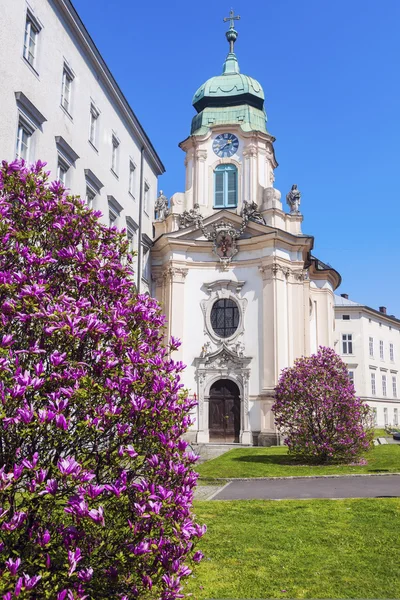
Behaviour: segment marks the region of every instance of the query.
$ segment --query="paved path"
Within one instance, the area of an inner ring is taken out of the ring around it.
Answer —
[[[211,499],[216,500],[269,499],[346,498],[377,497],[400,497],[400,475],[383,475],[379,476],[311,478],[299,477],[288,480],[281,479],[277,480],[260,480],[232,481]]]

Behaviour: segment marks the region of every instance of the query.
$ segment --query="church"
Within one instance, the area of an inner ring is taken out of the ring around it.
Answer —
[[[192,120],[190,134],[179,146],[185,154],[185,192],[176,192],[168,202],[161,192],[157,201],[152,263],[153,294],[160,302],[167,319],[167,336],[179,337],[183,343],[174,358],[187,365],[183,379],[184,385],[198,401],[189,438],[196,443],[236,443],[246,445],[272,445],[277,443],[273,412],[274,392],[281,370],[291,365],[297,357],[314,353],[320,345],[334,347],[334,320],[335,290],[341,282],[340,274],[313,254],[314,237],[302,234],[301,196],[296,184],[285,194],[289,212],[284,210],[281,192],[274,187],[274,170],[278,165],[274,150],[274,137],[267,129],[263,87],[256,79],[241,73],[234,46],[238,35],[233,24],[237,18],[231,10],[229,28],[226,34],[229,50],[221,73],[202,84],[194,94],[193,105],[196,113]]]

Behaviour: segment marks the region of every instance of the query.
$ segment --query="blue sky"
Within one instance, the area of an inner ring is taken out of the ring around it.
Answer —
[[[276,137],[275,148],[278,163],[275,186],[285,195],[294,182],[302,192],[303,232],[315,236],[314,254],[341,272],[343,283],[338,292],[347,292],[351,299],[376,308],[384,304],[390,313],[400,318],[400,233],[400,187],[398,181],[400,166],[400,38],[398,31],[400,20],[400,0],[280,0],[276,2],[264,0],[236,0],[233,9],[242,16],[237,26],[239,33],[236,49],[241,71],[258,79],[264,87],[269,132]],[[221,18],[228,15],[231,5],[220,0],[204,0],[200,3],[179,0],[174,2],[119,0],[96,0],[95,9],[93,0],[72,0],[77,10],[139,119],[149,135],[167,170],[159,185],[168,196],[184,189],[184,155],[177,144],[188,136],[194,111],[190,101],[196,89],[209,77],[220,73],[228,47],[224,35],[226,27]]]

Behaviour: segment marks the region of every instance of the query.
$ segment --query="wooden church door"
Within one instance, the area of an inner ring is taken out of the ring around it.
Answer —
[[[233,382],[225,378],[214,383],[210,389],[209,408],[209,426],[210,442],[231,443],[238,443],[240,432],[240,395],[238,386]]]

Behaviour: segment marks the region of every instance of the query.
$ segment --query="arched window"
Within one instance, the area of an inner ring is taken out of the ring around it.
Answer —
[[[220,299],[215,302],[211,311],[211,324],[214,331],[219,337],[226,338],[232,336],[237,330],[239,323],[239,309],[236,303],[230,299]]]
[[[237,197],[237,170],[235,166],[231,164],[218,165],[214,171],[214,208],[232,208],[236,207],[238,202]]]

